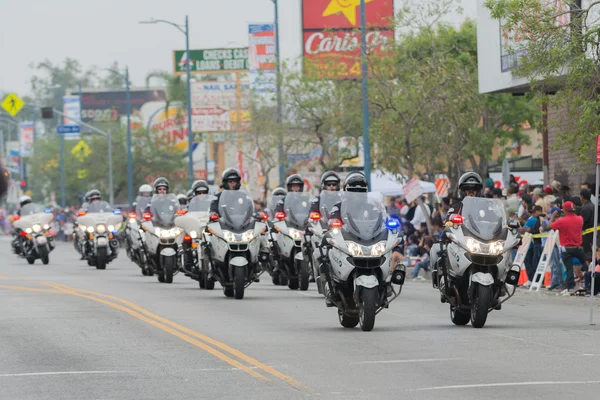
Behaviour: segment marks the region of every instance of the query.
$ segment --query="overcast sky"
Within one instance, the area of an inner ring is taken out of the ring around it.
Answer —
[[[147,72],[155,70],[171,70],[172,49],[185,49],[185,37],[174,28],[164,24],[142,25],[138,21],[151,18],[164,19],[183,24],[185,15],[189,14],[190,26],[190,49],[248,46],[247,24],[252,23],[268,23],[273,21],[273,4],[271,0],[41,0],[16,1],[12,0],[0,0],[0,91],[13,91],[21,95],[29,93],[28,81],[32,74],[28,64],[46,59],[58,64],[68,56],[77,59],[86,67],[94,65],[101,67],[108,66],[115,60],[122,65],[128,65],[133,85],[142,86]],[[301,56],[302,46],[300,0],[279,0],[280,8],[281,53],[284,58]],[[475,18],[475,0],[463,0],[464,16],[454,16],[453,20],[460,21],[466,16]],[[396,8],[402,1],[396,0]]]

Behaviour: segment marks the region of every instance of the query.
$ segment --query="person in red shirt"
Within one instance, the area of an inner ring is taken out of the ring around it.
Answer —
[[[581,265],[586,265],[586,257],[582,245],[582,238],[583,218],[575,214],[575,207],[574,203],[570,201],[566,201],[563,205],[564,216],[560,217],[559,211],[555,211],[552,215],[548,228],[559,231],[560,245],[566,249],[562,254],[562,259],[565,266],[566,274],[566,280],[565,284],[567,289],[571,290],[575,288],[572,257],[579,259]]]

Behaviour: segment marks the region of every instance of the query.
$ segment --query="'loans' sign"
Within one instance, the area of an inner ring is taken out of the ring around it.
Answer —
[[[218,49],[190,50],[190,73],[210,73],[226,71],[233,72],[243,72],[249,70],[249,55],[248,48],[233,48],[229,49]],[[185,50],[175,50],[173,53],[173,70],[175,75],[181,75],[186,73],[186,69],[187,59]]]

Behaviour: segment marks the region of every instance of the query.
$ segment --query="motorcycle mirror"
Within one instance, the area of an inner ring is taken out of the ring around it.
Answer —
[[[508,223],[508,227],[511,229],[516,229],[520,228],[520,223],[515,219],[511,219]]]

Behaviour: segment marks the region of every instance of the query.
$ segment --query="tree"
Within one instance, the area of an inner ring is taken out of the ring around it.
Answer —
[[[396,24],[407,27],[386,53],[370,56],[373,83],[370,98],[376,118],[373,125],[372,134],[376,147],[375,160],[378,166],[392,172],[400,172],[410,177],[421,171],[430,177],[444,171],[454,183],[467,167],[485,175],[494,146],[504,146],[513,140],[527,141],[520,126],[527,121],[534,123],[536,108],[525,98],[493,94],[481,95],[478,91],[476,27],[474,21],[468,20],[458,27],[439,21],[457,6],[454,0],[433,0],[418,10],[405,6],[397,17]]]
[[[488,0],[485,4],[490,10],[493,18],[502,21],[503,36],[519,43],[508,47],[508,51],[522,53],[513,69],[513,76],[529,79],[532,92],[539,104],[547,104],[549,108],[566,106],[566,114],[559,116],[564,119],[551,124],[556,128],[556,148],[566,148],[582,162],[589,163],[589,154],[595,143],[595,138],[600,129],[600,104],[598,95],[600,91],[600,22],[597,17],[600,7],[600,3],[596,1],[588,2],[582,8],[582,1],[498,0]]]
[[[307,135],[306,142],[323,149],[319,158],[319,164],[323,170],[335,169],[343,162],[358,157],[362,133],[361,100],[360,82],[353,80],[337,80],[331,81],[322,79],[317,75],[307,75],[284,66],[282,76],[282,87],[283,99],[287,112],[286,119],[294,122],[295,126]],[[340,144],[340,139],[344,139],[353,144],[350,148]]]

